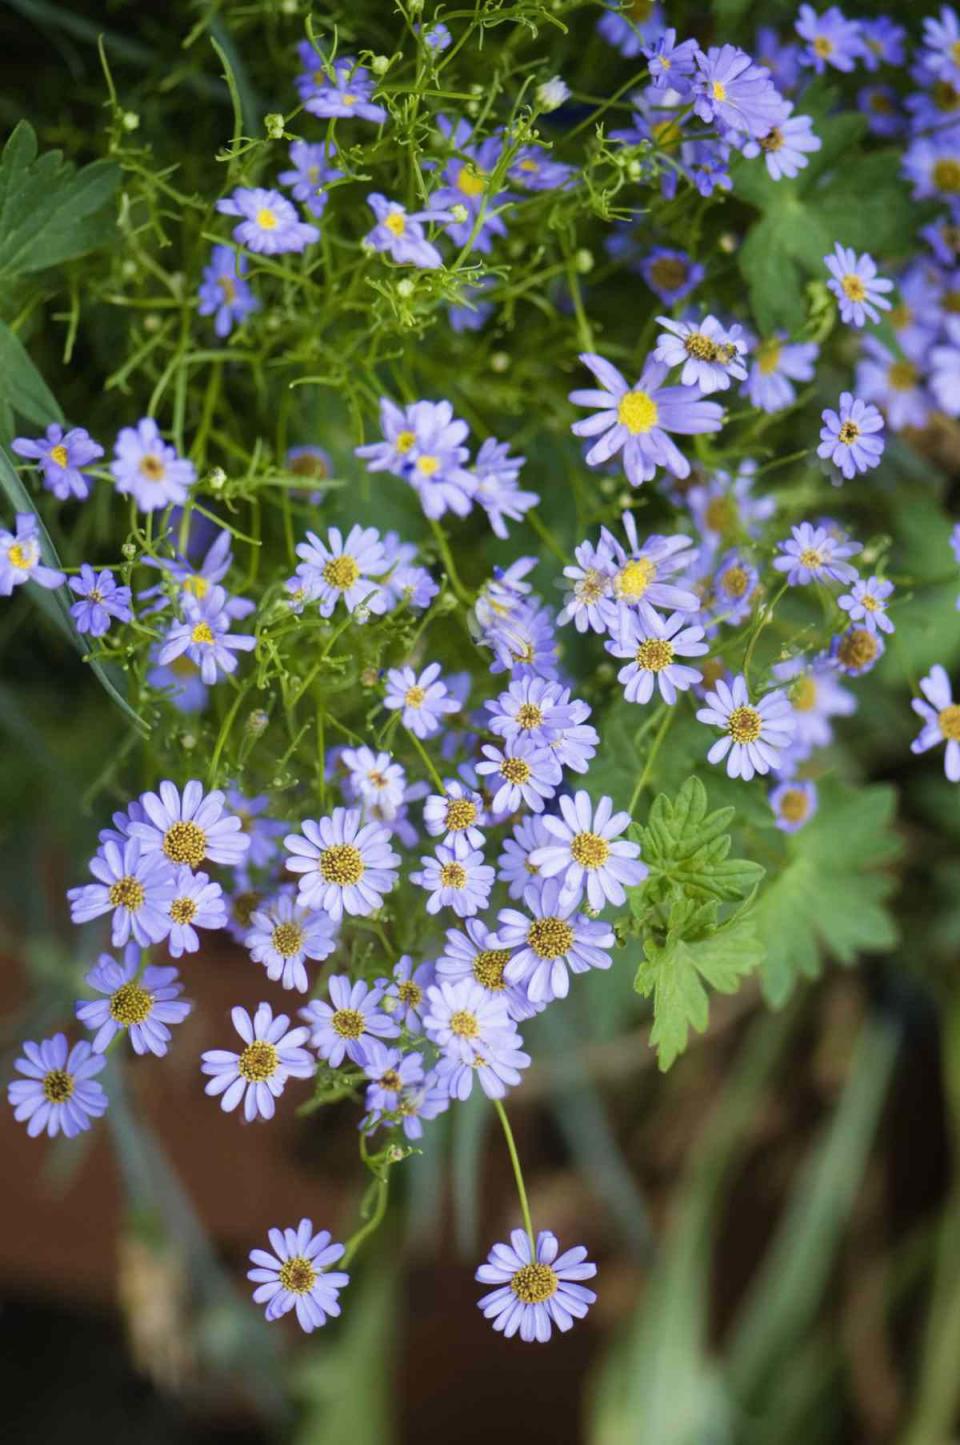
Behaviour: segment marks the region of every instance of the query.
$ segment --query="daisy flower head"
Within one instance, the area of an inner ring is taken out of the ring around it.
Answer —
[[[871,577],[857,580],[850,592],[837,598],[838,606],[847,613],[850,621],[862,623],[868,630],[892,633],[895,629],[893,623],[887,615],[886,610],[895,585],[888,579]]]
[[[317,241],[320,233],[316,226],[302,221],[295,206],[278,191],[273,189],[238,187],[231,196],[219,200],[215,207],[220,213],[240,218],[232,233],[235,241],[252,252],[270,255],[302,252],[307,245]]]
[[[265,1317],[271,1323],[294,1309],[300,1326],[307,1334],[324,1325],[328,1318],[340,1316],[341,1310],[338,1294],[349,1282],[350,1276],[345,1272],[331,1271],[329,1267],[343,1256],[345,1246],[331,1242],[331,1234],[323,1229],[314,1235],[312,1220],[302,1219],[297,1229],[270,1229],[268,1236],[272,1254],[260,1249],[251,1250],[249,1258],[253,1266],[246,1277],[257,1285],[252,1297],[257,1304],[266,1304]]]
[[[386,675],[386,691],[383,704],[387,709],[400,712],[402,724],[418,738],[423,739],[439,731],[443,725],[444,715],[460,711],[460,702],[448,693],[446,684],[440,677],[440,663],[430,663],[418,676],[411,667],[389,669]]]
[[[296,546],[297,555],[302,559],[296,570],[296,576],[301,581],[310,600],[318,602],[321,617],[330,617],[341,600],[350,614],[362,607],[368,612],[380,614],[387,610],[387,599],[378,580],[389,567],[382,540],[378,531],[355,524],[345,539],[337,526],[329,528],[326,542],[313,532],[307,531],[307,541]]]
[[[357,801],[376,811],[376,816],[382,820],[388,820],[395,816],[404,802],[407,784],[405,770],[386,751],[375,753],[368,747],[344,748],[340,756],[347,771],[344,788],[351,801]]]
[[[768,796],[777,827],[784,832],[791,833],[797,832],[801,828],[813,817],[817,810],[818,800],[816,785],[810,780],[791,779],[780,783],[771,790]]]
[[[92,637],[101,637],[109,630],[112,621],[129,622],[133,616],[130,587],[119,585],[109,569],[96,570],[85,562],[81,566],[79,575],[70,578],[68,584],[79,600],[71,605],[70,611],[79,632],[88,634]]]
[[[524,736],[541,743],[549,743],[561,738],[584,723],[591,713],[590,705],[579,699],[571,699],[570,690],[558,682],[541,678],[523,678],[511,681],[510,686],[495,699],[486,701],[484,706],[491,714],[489,726],[492,732],[507,739]]]
[[[369,1123],[374,1125],[382,1121],[383,1116],[397,1112],[405,1092],[419,1087],[424,1081],[423,1057],[420,1052],[404,1053],[398,1048],[388,1046],[376,1039],[366,1044],[362,1068],[370,1082],[366,1091],[365,1106],[370,1116]]]
[[[539,502],[539,494],[519,489],[518,482],[520,470],[527,458],[509,455],[509,443],[500,442],[491,436],[483,441],[474,461],[473,469],[475,481],[474,498],[486,513],[494,534],[503,540],[509,536],[505,520],[521,521],[527,512]]]
[[[497,1331],[509,1339],[518,1333],[524,1342],[547,1343],[554,1329],[568,1331],[576,1319],[582,1319],[596,1299],[596,1293],[581,1282],[595,1278],[597,1266],[587,1260],[587,1250],[581,1245],[560,1254],[556,1236],[550,1231],[539,1231],[534,1251],[526,1232],[517,1229],[511,1232],[511,1244],[499,1243],[493,1246],[485,1263],[477,1269],[476,1280],[495,1287],[478,1301],[478,1306]]]
[[[183,985],[175,968],[148,965],[140,975],[140,947],[132,942],[125,947],[122,964],[106,953],[100,956],[95,967],[84,977],[86,985],[104,997],[93,1001],[78,1001],[75,1014],[83,1026],[96,1032],[92,1045],[95,1054],[105,1053],[115,1036],[126,1029],[135,1054],[143,1055],[149,1052],[160,1058],[166,1055],[171,1037],[169,1025],[180,1024],[192,1010],[192,1004],[181,999]]]
[[[90,870],[98,881],[68,890],[72,922],[79,924],[112,912],[112,944],[121,947],[131,938],[143,947],[166,937],[170,927],[169,906],[175,890],[175,868],[161,852],[144,852],[138,839],[131,837],[122,846],[107,840],[90,861]]]
[[[380,980],[377,985],[383,988],[384,1008],[408,1030],[417,1033],[422,1032],[421,1017],[427,989],[434,980],[434,966],[430,963],[424,963],[416,968],[410,955],[402,955],[395,966],[390,980]]]
[[[554,877],[534,880],[523,893],[524,912],[509,908],[499,912],[496,936],[501,945],[514,951],[505,971],[506,982],[524,987],[532,1003],[547,1003],[566,996],[569,990],[569,973],[579,974],[594,969],[608,970],[612,962],[609,951],[614,943],[614,932],[606,923],[588,918],[579,911],[579,901],[576,895],[563,894],[560,880]]]
[[[750,160],[763,155],[768,174],[775,181],[795,178],[808,164],[807,156],[821,149],[821,139],[813,132],[811,116],[804,115],[792,115],[793,105],[785,102],[783,119],[772,126],[766,134],[748,139],[742,150],[744,157]]]
[[[375,225],[363,238],[364,244],[376,252],[387,253],[400,265],[410,265],[426,269],[435,269],[443,266],[443,258],[437,247],[426,239],[423,223],[432,221],[445,222],[451,218],[447,210],[424,210],[410,213],[398,202],[390,200],[380,193],[369,193],[367,202],[375,217]]]
[[[716,619],[733,626],[740,625],[750,613],[759,586],[759,575],[755,566],[740,553],[735,551],[726,554],[719,562],[713,576],[713,588]]]
[[[741,390],[755,406],[766,413],[775,413],[791,405],[796,398],[795,382],[805,382],[813,379],[816,360],[819,354],[819,346],[814,342],[790,343],[784,333],[776,333],[758,343],[752,350],[749,375]]]
[[[532,851],[549,843],[550,837],[543,824],[542,814],[532,814],[521,819],[514,827],[510,836],[504,840],[502,851],[498,860],[498,879],[507,884],[509,898],[516,900],[522,899],[524,891],[532,879],[539,875],[539,868],[531,860]]]
[[[234,327],[259,308],[259,303],[245,277],[248,259],[228,245],[214,245],[208,265],[204,269],[198,291],[198,315],[214,317],[214,334],[221,339],[228,337]]]
[[[482,848],[485,840],[482,828],[486,822],[481,795],[457,779],[445,781],[443,794],[431,794],[425,802],[423,815],[425,829],[429,836],[442,838],[442,843],[458,853]]]
[[[258,640],[253,634],[234,634],[231,630],[233,619],[226,592],[216,585],[201,601],[188,594],[183,599],[183,618],[172,622],[157,654],[158,663],[165,666],[185,657],[199,668],[202,682],[211,687],[222,677],[231,675],[239,665],[236,653],[254,651]]]
[[[210,880],[205,872],[195,872],[184,864],[174,870],[174,893],[167,908],[170,925],[167,943],[171,956],[178,959],[185,953],[196,953],[201,944],[196,928],[222,929],[227,925],[226,905],[220,883]]]
[[[711,47],[705,52],[698,50],[695,56],[696,72],[693,78],[694,111],[701,120],[717,125],[722,131],[755,136],[766,135],[784,116],[785,104],[764,67],[756,65],[745,51],[731,44],[725,44],[719,47]]]
[[[601,466],[622,450],[624,469],[631,485],[638,486],[653,477],[659,465],[682,480],[690,474],[690,465],[670,437],[669,433],[689,435],[719,431],[723,421],[723,409],[716,403],[703,400],[694,387],[662,385],[668,370],[662,363],[649,359],[637,384],[631,388],[619,371],[597,354],[583,353],[580,358],[604,388],[573,391],[569,397],[575,405],[598,408],[593,416],[573,424],[572,431],[577,436],[598,437],[585,456],[588,466]]]
[[[290,833],[283,844],[291,855],[286,864],[288,871],[299,874],[299,901],[305,907],[324,910],[337,922],[345,913],[356,916],[368,916],[382,907],[383,897],[396,885],[399,856],[391,850],[389,830],[378,822],[362,823],[360,810],[337,807],[329,817],[304,821],[301,833]]]
[[[853,70],[857,61],[863,59],[864,47],[858,21],[848,20],[837,6],[832,6],[819,15],[808,2],[799,6],[795,29],[805,46],[802,56],[802,63],[813,68],[819,76],[829,67],[847,73]]]
[[[921,731],[911,744],[913,754],[919,754],[945,742],[944,768],[947,779],[952,782],[960,782],[960,704],[953,702],[951,683],[944,668],[937,663],[920,683],[922,698],[913,698],[912,707],[924,722]]]
[[[622,56],[631,59],[643,53],[646,45],[663,30],[663,12],[660,5],[653,0],[639,0],[636,5],[625,6],[622,10],[608,9],[597,22],[596,29],[607,43],[617,48]]]
[[[635,519],[631,512],[624,512],[621,522],[629,540],[626,549],[606,526],[601,529],[601,541],[611,554],[613,571],[610,594],[600,605],[606,627],[614,636],[619,631],[626,613],[635,610],[648,619],[656,609],[696,612],[700,605],[697,595],[688,587],[682,587],[670,580],[672,574],[690,568],[696,556],[692,539],[681,534],[670,536],[652,534],[641,544],[638,537]]]
[[[811,581],[824,582],[829,580],[845,583],[853,582],[858,575],[855,567],[845,560],[861,551],[862,547],[858,542],[841,541],[825,527],[804,522],[792,528],[792,537],[778,544],[781,550],[772,563],[777,570],[787,574],[787,582],[792,586],[808,585]]]
[[[525,806],[538,813],[544,809],[544,800],[553,797],[562,777],[562,769],[550,748],[520,736],[505,741],[503,747],[487,743],[482,746],[483,758],[476,766],[477,775],[491,778],[489,786],[493,792],[491,811],[496,814],[515,812]]]
[[[326,913],[305,909],[286,893],[281,892],[267,903],[254,908],[250,916],[250,928],[243,941],[253,961],[263,965],[268,978],[287,988],[307,993],[309,985],[305,960],[322,961],[334,951],[337,939],[337,926]]]
[[[689,93],[696,68],[696,54],[698,47],[696,41],[691,39],[677,43],[677,29],[669,27],[643,47],[643,53],[647,60],[651,84],[658,89],[670,89],[685,97]]]
[[[663,316],[656,318],[666,330],[658,336],[653,356],[669,368],[682,367],[680,378],[681,384],[697,388],[705,395],[730,388],[731,379],[746,380],[747,371],[742,358],[747,348],[740,335],[742,329],[738,324],[726,329],[713,315],[708,315],[701,322],[679,321]]]
[[[437,1070],[437,1078],[450,1097],[463,1100],[470,1096],[475,1077],[487,1097],[500,1098],[520,1081],[522,1070],[529,1066],[530,1058],[522,1049],[522,1040],[508,1011],[505,997],[492,995],[472,979],[464,978],[456,982],[441,980],[428,990],[424,1027],[426,1035],[442,1054]]]
[[[695,262],[685,251],[655,246],[640,263],[640,272],[647,285],[665,305],[673,305],[693,292],[705,278],[705,269],[700,263]]]
[[[571,620],[579,633],[589,630],[600,633],[607,629],[606,612],[603,605],[611,595],[613,576],[613,558],[609,548],[602,542],[598,545],[587,540],[576,546],[574,554],[575,562],[563,568],[564,577],[574,585],[564,598],[564,605],[558,616],[558,624],[562,626]]]
[[[827,746],[833,739],[832,718],[852,715],[856,710],[856,699],[850,691],[841,685],[836,664],[829,656],[821,656],[809,661],[802,657],[791,658],[774,665],[773,674],[777,681],[787,684],[787,694],[792,707],[795,727],[789,754],[794,761],[804,760],[816,748]]]
[[[14,1069],[25,1077],[12,1081],[8,1086],[8,1099],[17,1122],[26,1123],[29,1136],[33,1138],[45,1132],[51,1139],[62,1132],[65,1137],[72,1138],[88,1129],[93,1121],[104,1113],[108,1105],[108,1098],[95,1076],[100,1073],[106,1062],[103,1057],[94,1053],[89,1042],[82,1041],[69,1048],[66,1035],[59,1033],[39,1043],[24,1042],[22,1055],[15,1060]]]
[[[243,830],[240,818],[225,811],[225,795],[219,789],[206,793],[201,781],[194,779],[187,782],[181,791],[170,779],[160,783],[158,792],[145,792],[139,799],[143,815],[129,824],[130,836],[139,839],[144,855],[160,853],[173,865],[186,865],[196,870],[204,860],[234,866],[242,862],[250,847],[250,836]]]
[[[864,624],[854,624],[831,640],[830,657],[847,676],[858,677],[872,670],[885,652],[885,645],[880,633]]]
[[[477,143],[470,143],[472,128],[463,118],[453,123],[445,115],[438,115],[437,124],[453,154],[444,168],[441,185],[432,198],[434,204],[450,209],[460,207],[458,214],[465,218],[452,220],[446,225],[447,232],[458,248],[469,247],[483,253],[491,251],[495,237],[506,235],[506,226],[501,213],[515,198],[507,191],[491,193],[491,178],[501,157],[503,142],[501,135],[489,136]]]
[[[544,191],[567,185],[575,174],[575,167],[552,159],[547,149],[538,145],[530,145],[519,149],[508,171],[509,178],[528,191]]]
[[[312,216],[319,217],[324,213],[329,196],[329,187],[334,181],[343,177],[344,173],[328,164],[336,153],[336,145],[331,141],[313,143],[295,141],[290,144],[289,155],[291,168],[280,172],[278,176],[279,183],[290,189],[294,199],[301,203]]]
[[[439,845],[435,856],[421,856],[422,869],[409,873],[410,880],[429,894],[425,907],[428,913],[435,914],[443,907],[449,907],[460,917],[472,916],[486,907],[494,880],[494,868],[484,863],[482,851],[462,847]]]
[[[873,336],[865,336],[861,356],[856,367],[856,390],[858,395],[877,404],[883,411],[892,430],[899,431],[907,427],[921,427],[925,425],[932,408],[932,399],[924,384],[923,372],[926,360],[926,343],[901,341],[903,355],[898,357]],[[958,161],[958,186],[960,186],[960,161]]]
[[[881,414],[873,404],[853,396],[850,392],[842,392],[838,411],[828,408],[822,411],[821,442],[817,450],[819,456],[832,462],[848,481],[857,474],[878,466],[884,450],[884,423]]]
[[[0,528],[0,596],[10,596],[16,587],[28,581],[34,581],[43,588],[50,590],[62,586],[66,579],[64,572],[43,565],[38,521],[34,513],[17,513],[15,521],[15,533]]]
[[[701,656],[709,651],[702,627],[690,621],[689,614],[675,613],[665,619],[654,613],[626,616],[617,638],[607,641],[606,650],[614,657],[631,659],[618,673],[618,681],[623,685],[627,702],[647,704],[657,691],[663,701],[671,705],[676,702],[678,692],[687,691],[701,680],[702,672],[677,659]]]
[[[34,439],[18,437],[11,442],[11,450],[17,455],[37,463],[40,470],[44,487],[59,500],[86,499],[90,493],[90,482],[83,469],[104,455],[104,448],[92,439],[84,428],[73,428],[67,431],[57,422],[48,426],[44,437]]]
[[[824,257],[824,262],[831,274],[828,287],[838,299],[842,321],[861,329],[868,319],[874,323],[880,319],[879,310],[891,310],[891,303],[884,294],[894,289],[892,280],[878,276],[876,264],[868,253],[863,253],[858,257],[855,251],[837,242],[833,254]]]
[[[122,428],[117,437],[114,456],[110,467],[118,493],[131,496],[139,510],[149,512],[186,502],[189,489],[196,479],[195,465],[188,459],[180,457],[175,447],[163,441],[156,422],[151,418],[143,418],[133,427]]]
[[[531,1004],[524,989],[507,983],[505,971],[513,952],[501,946],[496,935],[478,917],[464,920],[463,929],[449,929],[446,934],[446,942],[436,964],[436,981],[457,982],[464,979],[472,979],[490,994],[505,1001],[510,1019],[524,1021],[540,1010]]]
[[[396,1038],[401,1030],[395,1019],[382,1008],[383,988],[360,981],[353,982],[345,975],[333,975],[328,982],[329,1003],[323,1000],[313,1000],[300,1011],[300,1017],[310,1026],[312,1046],[331,1067],[338,1067],[346,1057],[354,1063],[363,1064],[367,1046],[376,1038]]]
[[[275,1100],[281,1096],[289,1078],[309,1078],[316,1072],[316,1061],[303,1045],[307,1042],[311,1030],[305,1026],[290,1029],[288,1015],[274,1015],[269,1003],[260,1003],[253,1017],[242,1007],[234,1007],[231,1012],[233,1024],[244,1045],[240,1053],[213,1049],[202,1054],[201,1072],[210,1078],[204,1089],[209,1096],[220,1097],[221,1109],[230,1113],[243,1102],[244,1117],[248,1123],[259,1117],[269,1121],[275,1114]]]
[[[943,79],[960,89],[960,18],[951,6],[941,5],[939,19],[929,16],[923,21],[923,46],[919,58],[924,69],[928,74]]]
[[[330,64],[306,43],[300,49],[301,57],[312,74],[298,78],[305,109],[319,118],[360,118],[380,125],[387,120],[387,110],[371,101],[375,86],[366,69],[358,64],[354,58],[342,56]],[[304,59],[308,51],[314,59]]]
[[[559,799],[560,816],[543,815],[544,827],[551,836],[550,843],[536,850],[531,859],[545,878],[558,877],[561,884],[561,897],[564,902],[571,898],[579,901],[585,893],[591,908],[599,913],[608,903],[619,905],[625,902],[625,886],[636,887],[648,874],[648,868],[640,860],[640,844],[619,837],[632,822],[628,812],[613,813],[612,798],[602,796],[594,809],[587,790],[578,790],[573,797],[565,795]]]
[[[738,674],[730,684],[720,678],[715,690],[706,693],[706,707],[697,711],[697,719],[705,724],[723,729],[723,736],[708,750],[707,759],[713,765],[725,760],[728,777],[751,780],[755,774],[765,774],[778,766],[780,756],[792,740],[795,724],[791,702],[783,689],[771,691],[755,703],[751,703],[745,678]]]

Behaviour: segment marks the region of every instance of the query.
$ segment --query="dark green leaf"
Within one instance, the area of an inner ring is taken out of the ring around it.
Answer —
[[[103,159],[78,170],[57,151],[46,152],[38,157],[36,136],[28,123],[22,120],[12,132],[0,158],[0,279],[36,272],[85,254],[110,241],[115,229],[110,203],[121,177],[118,166]]]
[[[0,320],[0,440],[9,441],[14,433],[14,417],[18,417],[44,429],[51,421],[62,421],[62,414],[56,401],[37,370],[16,334]]]
[[[661,794],[653,802],[646,826],[633,834],[640,839],[643,857],[652,874],[645,887],[671,885],[689,898],[731,901],[745,897],[761,880],[765,869],[750,860],[729,858],[731,840],[728,829],[734,812],[732,806],[708,813],[707,791],[699,778],[689,777],[673,801]],[[642,887],[630,894],[643,893]]]

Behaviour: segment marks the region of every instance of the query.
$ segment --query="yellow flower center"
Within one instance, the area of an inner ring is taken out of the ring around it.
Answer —
[[[674,650],[671,642],[665,639],[649,638],[640,643],[635,654],[635,660],[639,667],[645,671],[660,672],[670,665],[674,656]]]
[[[838,435],[839,441],[845,445],[852,446],[856,440],[860,437],[861,431],[858,425],[850,419],[841,424]]]
[[[610,847],[606,840],[596,833],[585,831],[575,835],[571,842],[571,853],[575,861],[586,869],[593,870],[603,866],[610,854]]]
[[[48,1072],[44,1077],[42,1083],[42,1088],[45,1099],[50,1103],[61,1104],[69,1100],[73,1095],[75,1084],[74,1077],[63,1069],[55,1069]]]
[[[688,267],[682,259],[670,257],[659,257],[650,265],[650,276],[655,286],[662,291],[669,293],[679,290],[686,284],[688,277]]]
[[[419,985],[411,980],[400,983],[397,987],[397,994],[399,1001],[409,1008],[416,1009],[423,1001],[423,991]]]
[[[864,609],[871,612],[882,610],[881,602],[871,594],[866,593],[860,598],[860,602]]]
[[[318,866],[324,881],[346,887],[356,885],[364,877],[365,865],[360,851],[351,844],[336,844],[323,850],[320,855]]]
[[[739,514],[736,504],[730,496],[722,495],[711,499],[706,506],[704,516],[706,525],[709,530],[720,533],[725,533],[735,530],[739,523]]]
[[[580,598],[589,603],[597,601],[603,596],[606,586],[606,578],[600,571],[591,568],[587,570],[577,586],[577,592]]]
[[[877,641],[868,629],[854,628],[847,632],[839,644],[837,655],[843,666],[858,670],[863,668],[875,659],[878,650]]]
[[[542,1263],[531,1263],[523,1266],[514,1273],[510,1281],[510,1289],[523,1304],[540,1304],[551,1298],[556,1293],[558,1286],[558,1277],[551,1267]]]
[[[516,719],[518,726],[524,730],[531,731],[540,727],[543,722],[543,713],[540,707],[532,703],[523,703],[517,710]]]
[[[270,231],[276,228],[278,224],[277,218],[275,214],[271,209],[265,207],[258,210],[256,217],[256,223],[261,229]]]
[[[802,566],[809,570],[816,570],[822,566],[824,562],[824,558],[821,550],[814,548],[807,548],[802,551],[799,559]]]
[[[775,153],[784,147],[784,137],[782,131],[777,127],[773,127],[760,141],[760,145],[762,150],[769,153]]]
[[[145,890],[137,878],[132,875],[124,875],[111,885],[108,895],[111,905],[116,908],[123,907],[134,913],[141,908],[145,900]]]
[[[191,642],[198,645],[213,645],[215,642],[215,636],[209,623],[203,621],[196,624],[193,628],[191,634]]]
[[[474,198],[482,194],[484,190],[485,180],[483,172],[471,162],[467,162],[461,167],[457,181],[457,188],[466,196]]]
[[[210,583],[207,578],[199,574],[192,574],[181,580],[181,587],[183,591],[199,600],[203,599],[209,591]]]
[[[761,375],[768,376],[775,372],[780,362],[783,344],[778,338],[769,338],[759,345],[756,352],[757,365]]]
[[[795,710],[803,712],[811,711],[816,705],[818,692],[816,683],[812,677],[808,674],[797,679],[790,688],[790,700]]]
[[[541,959],[554,959],[565,955],[573,945],[575,935],[573,929],[569,923],[555,916],[547,916],[536,920],[531,924],[528,934],[528,944]]]
[[[638,558],[627,562],[616,576],[614,585],[617,596],[637,601],[644,596],[649,586],[656,578],[656,563],[647,558]]]
[[[224,301],[228,305],[233,303],[236,299],[237,293],[237,287],[234,279],[228,276],[221,276],[217,278],[217,283],[221,289]]]
[[[440,467],[439,459],[435,456],[426,454],[419,457],[416,462],[416,469],[424,476],[429,477],[435,475]]]
[[[149,1016],[152,1010],[154,1001],[151,993],[136,982],[130,982],[121,986],[112,996],[109,1002],[109,1010],[111,1018],[123,1027],[127,1027],[144,1022]]]
[[[747,592],[749,585],[749,575],[743,567],[735,564],[730,566],[721,578],[721,585],[731,598],[742,598]]]
[[[279,1283],[284,1290],[295,1295],[308,1295],[317,1281],[317,1272],[309,1260],[302,1256],[295,1256],[284,1261],[279,1270]]]
[[[471,800],[462,798],[448,799],[446,810],[445,822],[447,830],[453,832],[462,831],[472,826],[476,820],[477,812],[476,806]]]
[[[645,391],[635,390],[624,394],[619,401],[617,414],[618,420],[628,431],[631,435],[643,435],[649,433],[657,422],[659,413],[657,405]]]
[[[727,730],[736,743],[745,744],[756,741],[760,736],[762,729],[762,718],[757,710],[749,706],[739,706],[732,711],[728,719]]]
[[[717,344],[701,332],[693,332],[684,339],[684,348],[688,354],[695,359],[707,361],[716,361],[720,354]]]
[[[932,89],[932,97],[938,109],[942,112],[951,112],[955,110],[960,102],[960,95],[952,84],[948,81],[940,80],[935,83]]]
[[[277,1049],[273,1044],[263,1040],[256,1040],[244,1048],[239,1056],[237,1066],[239,1074],[249,1082],[264,1082],[273,1076],[278,1067],[279,1061]]]
[[[165,475],[165,463],[161,457],[152,453],[148,453],[140,460],[138,469],[141,476],[147,481],[156,482],[162,481]]]
[[[37,558],[37,549],[35,543],[20,544],[15,542],[8,549],[8,559],[13,566],[21,570],[28,570],[36,564]]]
[[[527,782],[531,775],[531,767],[524,759],[516,757],[507,757],[502,760],[499,770],[502,777],[511,783],[517,785],[521,785]]]
[[[895,390],[910,390],[916,385],[918,374],[917,369],[911,362],[905,361],[894,361],[888,369],[887,380],[890,387]]]
[[[163,839],[163,851],[173,863],[186,864],[193,868],[197,868],[204,858],[206,851],[206,838],[204,830],[193,821],[178,821],[167,830]]]
[[[467,881],[467,874],[465,868],[459,862],[451,862],[442,866],[440,872],[440,882],[442,887],[447,887],[459,890],[465,888]]]
[[[353,1040],[359,1039],[364,1031],[364,1017],[359,1011],[347,1008],[335,1010],[331,1018],[331,1025],[333,1029],[341,1038]]]
[[[416,709],[421,707],[426,698],[426,690],[416,684],[407,689],[404,695],[404,702],[406,706]]]
[[[399,238],[404,235],[406,227],[405,217],[403,213],[399,211],[393,211],[388,213],[383,222],[384,226],[389,230],[394,237]]]
[[[192,923],[197,913],[197,905],[191,897],[183,896],[173,900],[169,909],[169,914],[174,923],[184,925]]]
[[[322,573],[324,580],[333,588],[343,591],[349,590],[356,582],[360,575],[360,566],[354,558],[346,553],[330,559],[324,566]]]
[[[399,1092],[403,1086],[402,1079],[399,1073],[396,1069],[388,1069],[377,1081],[380,1087],[387,1092]]]
[[[51,448],[49,454],[49,458],[61,467],[66,467],[68,463],[68,452],[66,446],[59,444]]]
[[[466,1010],[458,1010],[450,1017],[450,1028],[453,1034],[458,1037],[468,1039],[478,1037],[480,1032],[476,1015]]]
[[[821,58],[828,58],[833,52],[834,48],[834,44],[828,37],[820,35],[815,38],[812,44],[812,47],[816,55]]]
[[[727,91],[725,85],[719,81],[714,81],[711,88],[713,99],[718,102],[724,102],[727,97]]]
[[[272,930],[271,941],[273,949],[283,958],[290,958],[300,952],[303,943],[304,931],[302,927],[290,921],[285,921],[276,925]]]
[[[949,741],[960,741],[960,704],[951,703],[940,711],[938,715],[938,723],[943,737]]]
[[[235,895],[232,908],[234,918],[240,926],[247,927],[250,923],[252,915],[262,900],[262,894],[254,890],[249,890]]]
[[[855,302],[865,300],[867,293],[866,287],[860,276],[854,273],[846,273],[841,280],[841,287],[846,297]]]
[[[808,814],[810,805],[808,795],[801,789],[791,789],[782,794],[779,804],[780,815],[788,822],[802,822]]]
[[[394,449],[403,456],[410,451],[416,440],[416,435],[414,431],[410,430],[402,430],[397,436],[394,442]]]
[[[960,192],[960,161],[952,158],[939,158],[932,167],[932,176],[935,186],[941,191],[949,193]]]
[[[509,950],[483,950],[477,954],[473,962],[472,969],[475,980],[488,990],[499,992],[505,990],[504,970],[511,957]]]

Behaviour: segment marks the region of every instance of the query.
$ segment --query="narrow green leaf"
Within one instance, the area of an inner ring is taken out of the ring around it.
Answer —
[[[59,405],[34,365],[18,336],[0,320],[0,408],[4,409],[0,423],[0,438],[9,439],[14,425],[11,413],[39,427],[46,427],[50,422],[63,420]]]

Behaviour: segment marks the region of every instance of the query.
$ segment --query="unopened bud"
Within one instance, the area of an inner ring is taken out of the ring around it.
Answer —
[[[509,354],[503,351],[497,351],[491,355],[489,364],[494,373],[501,374],[505,372],[509,369],[511,362]]]
[[[413,296],[415,289],[414,282],[408,278],[403,278],[397,284],[397,294],[402,299],[408,299]]]
[[[387,71],[391,63],[390,58],[384,55],[378,55],[373,57],[370,63],[370,68],[375,75],[380,76],[384,75]]]
[[[121,122],[124,129],[129,132],[135,131],[139,128],[140,122],[140,117],[136,112],[130,111],[124,111],[121,118]]]
[[[269,113],[264,118],[264,125],[268,139],[273,140],[279,140],[283,139],[285,128],[285,118],[283,114],[277,113]]]
[[[585,248],[581,248],[576,252],[575,259],[576,270],[581,274],[587,274],[593,269],[594,263],[594,257],[591,251]]]
[[[227,482],[227,476],[223,468],[218,466],[211,469],[206,479],[206,485],[213,491],[221,491]]]
[[[535,93],[537,104],[540,110],[548,113],[556,109],[564,103],[570,96],[569,88],[560,76],[555,76],[538,86]]]
[[[246,722],[246,730],[252,737],[259,737],[264,733],[269,724],[269,715],[262,709],[254,709],[248,716]]]

